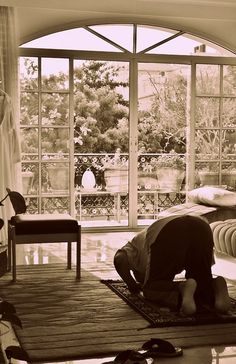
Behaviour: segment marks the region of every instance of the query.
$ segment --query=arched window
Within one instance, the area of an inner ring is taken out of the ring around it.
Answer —
[[[236,189],[236,177],[232,176],[236,170],[235,148],[236,144],[236,121],[234,112],[236,104],[236,61],[235,54],[209,41],[182,31],[138,24],[100,24],[59,31],[25,43],[20,48],[22,163],[24,193],[28,198],[31,211],[44,212],[62,212],[69,211],[77,216],[84,226],[131,227],[148,223],[158,217],[159,211],[173,204],[184,202],[187,190],[206,182],[202,177],[205,170],[216,172],[216,179],[210,183]],[[175,183],[171,180],[175,163],[181,171]],[[166,167],[164,175],[168,176],[167,181],[162,180],[161,166]]]

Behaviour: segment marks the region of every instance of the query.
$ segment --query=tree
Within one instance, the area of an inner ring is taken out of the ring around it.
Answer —
[[[74,92],[74,131],[75,153],[99,153],[106,152],[104,153],[114,152],[118,147],[122,149],[122,152],[128,152],[128,102],[119,90],[128,87],[128,83],[119,80],[119,73],[122,67],[113,65],[107,62],[89,61],[85,61],[79,68],[74,69],[74,83],[75,87]]]
[[[142,151],[148,153],[158,153],[169,152],[173,150],[178,153],[186,153],[186,94],[187,82],[183,75],[175,74],[168,76],[161,75],[163,79],[161,83],[156,80],[155,75],[148,73],[149,84],[153,91],[151,107],[147,110],[140,111],[139,116],[138,130],[140,139],[139,146]]]

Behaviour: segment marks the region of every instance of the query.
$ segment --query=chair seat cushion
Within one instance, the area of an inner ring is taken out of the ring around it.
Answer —
[[[16,234],[22,234],[26,235],[31,234],[42,234],[65,233],[73,233],[78,231],[78,224],[77,220],[73,218],[68,214],[20,214],[12,217],[11,220],[11,224],[15,226],[15,230]]]

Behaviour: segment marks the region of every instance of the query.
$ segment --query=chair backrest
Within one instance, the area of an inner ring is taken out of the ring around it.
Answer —
[[[16,191],[12,191],[8,188],[6,188],[7,191],[14,210],[15,212],[15,214],[21,214],[26,212],[27,208],[24,197],[18,192]]]

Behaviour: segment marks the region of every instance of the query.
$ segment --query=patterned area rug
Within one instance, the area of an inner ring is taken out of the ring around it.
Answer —
[[[214,324],[224,323],[231,322],[236,322],[236,301],[232,297],[231,300],[232,304],[230,312],[226,314],[219,314],[212,311],[201,309],[197,314],[192,317],[183,317],[177,312],[172,309],[165,307],[160,307],[156,304],[147,300],[140,294],[131,294],[126,285],[123,281],[119,280],[102,280],[102,283],[106,284],[108,287],[120,297],[130,306],[140,314],[150,323],[150,327],[184,326],[189,325]]]
[[[236,344],[236,323],[230,322],[204,326],[192,324],[184,326],[179,325],[167,327],[150,327],[150,323],[142,316],[109,288],[101,282],[101,272],[97,275],[96,271],[90,272],[83,270],[80,282],[75,279],[75,270],[67,270],[64,264],[53,264],[29,266],[17,266],[17,282],[13,284],[11,274],[4,275],[0,280],[0,296],[14,305],[17,313],[22,322],[23,328],[13,327],[21,346],[27,353],[30,359],[28,363],[67,362],[74,360],[114,356],[121,351],[129,349],[139,350],[143,343],[153,337],[169,340],[174,346],[179,346],[183,348],[207,345],[223,345]],[[111,276],[109,271],[102,274],[103,279]],[[233,286],[232,297],[236,298],[236,290]]]

